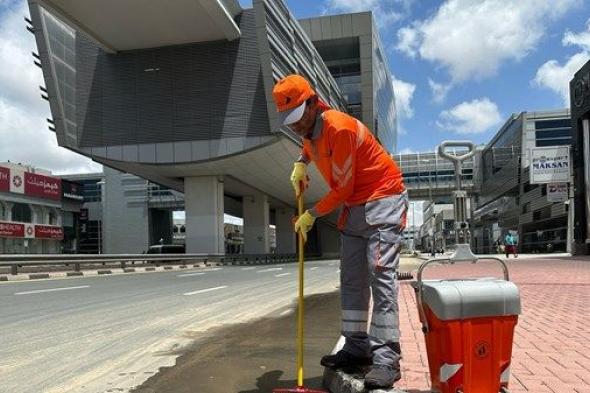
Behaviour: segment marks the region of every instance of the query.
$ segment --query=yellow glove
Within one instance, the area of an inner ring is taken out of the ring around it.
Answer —
[[[302,162],[295,162],[293,170],[290,179],[294,189],[297,197],[299,197],[300,193],[308,186],[309,179],[307,175],[306,170],[307,165]]]
[[[309,210],[307,210],[299,217],[298,217],[294,225],[295,232],[301,232],[303,237],[305,243],[307,239],[307,234],[312,228],[316,218],[311,214]]]

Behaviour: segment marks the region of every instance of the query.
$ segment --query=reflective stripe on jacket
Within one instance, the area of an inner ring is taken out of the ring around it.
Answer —
[[[378,142],[371,132],[358,120],[344,113],[334,110],[327,110],[320,115],[323,122],[320,135],[309,138],[304,138],[304,143],[302,155],[308,161],[313,161],[331,189],[314,207],[315,213],[319,216],[327,214],[343,203],[349,206],[357,205],[388,196],[402,193],[405,189],[401,171],[393,159]]]

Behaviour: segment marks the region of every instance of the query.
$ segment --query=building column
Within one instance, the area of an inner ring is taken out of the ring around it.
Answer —
[[[262,254],[269,253],[270,249],[269,222],[270,213],[269,208],[268,196],[261,193],[255,193],[255,194],[244,196],[243,201],[244,237],[244,253],[249,254]]]
[[[277,208],[275,217],[276,229],[276,254],[292,254],[296,253],[296,238],[293,226],[292,219],[295,214],[294,210],[290,208]]]
[[[12,211],[14,204],[15,203],[8,202],[4,202],[5,211],[5,215],[4,219],[7,221],[12,221]]]
[[[201,177],[188,177],[184,179],[186,243],[186,253],[225,253],[224,240],[224,211],[223,178],[215,176],[203,176]]]
[[[56,223],[53,225],[62,226],[63,226],[63,212],[61,209],[55,208],[53,210],[56,217]]]
[[[316,227],[318,232],[319,242],[319,251],[323,257],[332,258],[338,258],[340,255],[341,243],[341,239],[339,230],[335,227],[327,224],[320,220],[316,220]]]
[[[30,204],[29,203],[29,207],[31,212],[31,223],[36,224],[43,224],[45,223],[44,218],[45,212],[43,207]]]

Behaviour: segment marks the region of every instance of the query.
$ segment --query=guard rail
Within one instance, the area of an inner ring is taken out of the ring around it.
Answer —
[[[221,264],[245,264],[260,263],[265,264],[278,263],[295,262],[296,258],[296,254],[6,254],[0,256],[0,267],[10,267],[12,276],[18,274],[19,267],[28,266],[59,265],[74,265],[74,271],[80,271],[80,265],[87,264],[108,263],[119,264],[124,269],[127,263],[132,262],[153,263],[180,262],[184,265],[187,261],[196,262],[202,262],[206,263],[211,262]]]

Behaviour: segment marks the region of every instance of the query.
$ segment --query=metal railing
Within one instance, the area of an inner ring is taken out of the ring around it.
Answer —
[[[183,266],[189,261],[195,263],[215,263],[223,265],[246,264],[264,264],[296,262],[296,254],[10,254],[8,255],[0,255],[0,267],[10,267],[12,276],[18,274],[18,268],[26,266],[73,265],[74,271],[79,272],[81,265],[100,264],[106,265],[106,263],[118,264],[124,269],[127,263],[154,263],[158,266],[161,263],[180,262]]]

